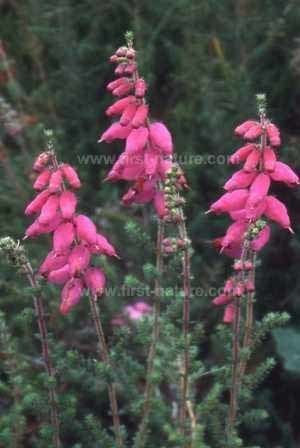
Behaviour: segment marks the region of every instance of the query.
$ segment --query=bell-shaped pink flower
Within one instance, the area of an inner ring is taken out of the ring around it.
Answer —
[[[132,94],[131,96],[128,96],[117,101],[109,107],[106,110],[106,114],[109,116],[117,115],[121,115],[130,103],[131,104],[135,102],[135,98]]]
[[[97,234],[96,239],[96,243],[92,247],[92,252],[95,253],[102,254],[119,258],[114,247],[113,246],[102,234]]]
[[[71,187],[75,189],[79,189],[81,187],[81,183],[77,173],[75,169],[71,166],[67,164],[63,164],[61,167],[61,170],[65,179],[69,183]]]
[[[232,296],[223,293],[219,295],[214,299],[213,299],[212,303],[217,306],[226,305],[232,301]]]
[[[49,183],[49,190],[51,193],[55,193],[60,192],[63,179],[62,172],[60,169],[56,169],[51,175]]]
[[[39,268],[39,272],[41,275],[45,275],[49,273],[50,271],[54,271],[58,270],[67,264],[69,253],[68,251],[64,252],[57,252],[53,250],[46,257]]]
[[[164,124],[159,122],[156,122],[151,124],[149,129],[150,137],[150,141],[153,146],[161,151],[163,154],[168,155],[172,154],[173,150],[173,144],[171,135],[169,131]]]
[[[148,137],[149,133],[147,128],[145,127],[140,127],[132,130],[128,136],[126,142],[125,152],[128,154],[135,153],[143,149],[148,141]]]
[[[109,143],[116,139],[126,139],[131,131],[131,126],[124,126],[120,125],[120,123],[116,122],[118,123],[113,123],[102,135],[98,141],[100,143],[103,141]]]
[[[258,219],[263,215],[266,208],[266,198],[264,198],[256,205],[250,205],[252,204],[247,202],[245,210],[245,219],[249,221],[249,220],[254,221]]]
[[[236,313],[236,307],[234,303],[229,303],[225,308],[223,319],[223,322],[227,324],[230,324],[234,321]]]
[[[70,219],[74,216],[76,208],[77,203],[77,199],[74,193],[70,191],[66,190],[65,189],[60,196],[59,201],[59,205],[63,219]]]
[[[271,184],[270,178],[268,174],[261,173],[257,175],[250,188],[249,193],[249,197],[246,206],[248,208],[253,208],[257,206],[267,195],[270,187],[270,182]]]
[[[132,120],[132,124],[133,128],[138,128],[145,125],[145,122],[148,116],[149,109],[147,104],[141,104],[138,108]]]
[[[210,211],[217,213],[230,212],[236,210],[242,209],[245,205],[249,195],[248,190],[244,189],[240,189],[224,194],[221,198],[211,205]]]
[[[26,229],[25,236],[28,237],[35,237],[44,234],[50,233],[54,231],[61,223],[62,222],[62,218],[60,214],[58,213],[57,212],[53,219],[46,224],[42,224],[39,222],[39,218],[38,218]]]
[[[125,95],[127,95],[132,92],[133,88],[133,83],[127,78],[123,78],[124,80],[121,84],[112,91],[112,93],[114,96],[121,97]]]
[[[87,287],[93,296],[99,296],[103,294],[104,292],[106,280],[104,272],[101,269],[97,268],[90,268],[88,269],[87,269],[84,276],[84,280]]]
[[[27,206],[25,210],[25,214],[27,215],[31,215],[40,212],[43,206],[46,202],[50,194],[51,193],[47,190],[44,190],[35,197]]]
[[[256,252],[260,251],[267,243],[269,241],[271,232],[270,226],[266,225],[259,233],[257,237],[253,240],[251,242],[251,249]]]
[[[222,241],[222,247],[226,248],[227,247],[231,245],[233,243],[239,243],[242,241],[245,231],[246,233],[247,227],[247,223],[244,221],[236,221],[228,227],[227,231]]]
[[[257,138],[262,135],[263,131],[262,125],[259,123],[255,123],[245,132],[244,137],[246,139],[253,140]]]
[[[256,121],[252,120],[247,120],[240,125],[236,127],[234,131],[236,135],[243,137],[248,130],[255,125],[259,124]]]
[[[33,188],[38,191],[42,190],[47,187],[51,175],[51,171],[47,169],[45,169],[39,174],[34,183]]]
[[[272,196],[268,196],[266,199],[266,204],[267,202],[266,208],[264,213],[266,217],[276,222],[281,226],[291,231],[292,232],[290,220],[287,210],[287,209],[283,203],[276,198]]]
[[[245,161],[252,151],[256,149],[256,145],[251,143],[249,143],[242,147],[237,150],[231,155],[229,160],[231,164],[238,164]]]
[[[280,181],[286,183],[288,186],[293,187],[300,184],[299,178],[295,172],[286,164],[279,161],[275,163],[275,167],[274,171],[270,174],[271,178],[276,181]]]
[[[90,244],[95,244],[96,242],[97,232],[95,224],[93,223],[91,219],[84,215],[80,214],[75,217],[74,221],[76,228],[76,234],[78,239],[82,241],[82,240]]]
[[[60,224],[55,231],[53,237],[53,247],[55,251],[62,252],[68,250],[72,244],[75,238],[75,234],[74,225],[70,222],[66,222],[61,224]]]
[[[109,83],[106,88],[107,88],[107,90],[111,92],[115,89],[121,86],[122,84],[127,83],[128,79],[129,78],[124,77],[123,78],[119,78]]]
[[[267,126],[267,134],[271,145],[276,147],[279,146],[280,146],[281,142],[279,129],[272,123],[269,123]]]
[[[57,269],[57,270],[50,271],[47,277],[47,280],[51,283],[53,283],[59,285],[65,284],[70,278],[71,277],[70,273],[70,269],[68,264],[67,264],[62,267]]]
[[[79,302],[82,295],[84,291],[84,286],[82,280],[78,278],[73,278],[69,279],[62,290],[61,299],[60,310],[62,314],[66,314]]]
[[[135,115],[137,108],[136,104],[134,103],[130,103],[123,112],[120,118],[120,124],[123,126],[127,126],[132,120]]]
[[[88,266],[90,261],[91,255],[90,251],[88,249],[85,245],[81,244],[74,246],[69,256],[68,261],[70,273],[73,277],[76,274],[82,273]]]
[[[233,174],[231,178],[225,183],[224,188],[225,190],[230,191],[234,190],[235,189],[243,189],[249,187],[249,186],[253,181],[257,175],[257,173],[255,172],[250,172],[250,173],[243,171],[245,170],[240,170]]]
[[[59,205],[59,197],[56,195],[51,195],[43,206],[41,210],[41,212],[38,219],[41,224],[46,224],[52,221],[54,218],[57,212]]]
[[[250,152],[243,167],[244,170],[248,172],[254,171],[256,169],[261,157],[261,153],[258,149],[254,149],[254,150]]]
[[[263,152],[263,164],[264,170],[271,172],[275,169],[276,157],[275,153],[273,149],[269,147],[266,147]]]
[[[156,173],[159,160],[159,155],[157,151],[157,150],[152,147],[148,147],[145,152],[144,155],[144,164],[145,174],[151,177],[152,176]]]
[[[146,82],[141,78],[140,78],[136,81],[135,86],[135,96],[138,98],[143,98],[145,95],[147,87]]]

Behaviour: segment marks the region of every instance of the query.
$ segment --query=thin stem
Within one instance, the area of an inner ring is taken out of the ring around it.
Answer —
[[[252,342],[253,320],[253,305],[255,292],[250,292],[248,295],[247,300],[246,313],[245,330],[243,342],[243,349],[251,349]],[[252,251],[250,251],[250,260],[253,265],[253,270],[251,271],[251,275],[250,279],[252,284],[255,285],[255,268],[256,254]],[[247,365],[247,358],[241,362],[240,371],[241,381],[245,373]]]
[[[97,305],[97,298],[90,295],[89,298],[92,317],[96,332],[99,346],[99,352],[102,360],[107,366],[111,367],[111,362],[108,349],[106,342],[101,320],[99,308]],[[108,382],[107,386],[111,411],[116,442],[119,448],[123,447],[123,442],[121,432],[120,421],[119,417],[117,395],[116,390],[116,386],[114,382]]]
[[[190,257],[188,239],[184,216],[181,212],[181,219],[179,225],[179,232],[181,237],[185,243],[184,248],[182,261],[183,273],[183,288],[184,292],[183,307],[183,317],[182,328],[184,340],[183,367],[183,373],[180,404],[179,417],[180,426],[184,434],[185,432],[185,423],[188,410],[187,407],[187,399],[189,383],[188,381],[189,377],[189,366],[190,362],[189,357],[189,344],[190,346],[189,337],[190,315],[190,302],[191,288],[190,279],[191,275],[190,270]]]
[[[56,389],[54,388],[55,380],[55,374],[51,359],[48,338],[48,334],[42,297],[39,295],[34,295],[33,300],[38,323],[39,331],[41,340],[43,356],[46,370],[49,377],[53,381],[48,391],[49,395],[50,410],[51,416],[51,423],[54,431],[53,440],[55,448],[61,448],[60,433],[60,426],[58,410]],[[37,289],[37,285],[31,265],[28,261],[24,266],[25,272],[29,282],[32,287]]]
[[[231,436],[235,427],[237,415],[238,407],[238,400],[240,385],[240,340],[241,318],[241,297],[237,296],[234,300],[234,302],[236,309],[233,327],[233,335],[232,358],[232,381],[230,395],[230,400],[227,430],[229,438]],[[242,266],[244,266],[245,260],[246,260],[249,241],[245,238],[243,245],[241,259]],[[243,270],[237,280],[238,282],[241,280],[240,276],[244,276]]]
[[[134,445],[137,448],[141,448],[145,446],[146,438],[146,433],[151,406],[151,400],[153,391],[152,376],[157,345],[160,333],[160,308],[161,286],[161,279],[163,271],[163,264],[162,243],[164,236],[164,222],[159,219],[158,221],[156,255],[156,264],[157,276],[155,281],[154,302],[154,320],[152,334],[152,339],[148,354],[147,365],[146,384],[144,394],[144,403],[141,422],[139,426]]]

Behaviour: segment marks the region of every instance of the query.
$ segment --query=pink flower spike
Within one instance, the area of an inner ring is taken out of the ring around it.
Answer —
[[[38,191],[42,190],[46,187],[47,187],[51,174],[51,171],[47,169],[43,170],[36,179],[34,183],[33,188]]]
[[[286,164],[278,161],[279,162],[276,162],[274,171],[270,174],[271,178],[276,181],[280,181],[286,183],[288,186],[293,187],[300,184],[299,178],[295,172]]]
[[[73,167],[67,164],[63,164],[61,167],[62,172],[64,177],[70,185],[71,187],[75,189],[79,189],[81,187],[81,183],[76,171]]]
[[[213,300],[212,303],[217,306],[224,305],[226,305],[232,301],[232,297],[229,295],[222,293]]]
[[[155,194],[154,198],[153,200],[155,209],[159,217],[162,218],[166,215],[166,211],[164,193],[161,191],[157,191]]]
[[[147,128],[145,127],[140,127],[137,129],[133,129],[128,136],[126,142],[125,152],[128,154],[134,153],[139,151],[143,149],[146,145],[149,133]]]
[[[46,202],[50,194],[51,193],[47,190],[44,190],[35,197],[27,206],[25,210],[25,215],[31,215],[40,212],[43,206]]]
[[[148,105],[144,104],[143,104],[139,106],[133,118],[132,123],[133,128],[138,128],[145,125],[145,122],[148,116],[148,112],[149,110]]]
[[[72,250],[69,256],[68,261],[70,273],[73,277],[77,274],[81,273],[88,267],[90,260],[91,256],[90,252],[87,247],[82,244],[75,246]]]
[[[234,152],[231,156],[229,160],[231,164],[238,164],[244,161],[245,161],[252,151],[256,149],[256,145],[251,143],[248,144],[240,148]]]
[[[251,126],[244,135],[243,137],[246,139],[253,140],[257,138],[262,135],[263,131],[262,125],[260,123],[256,123]]]
[[[234,190],[235,189],[241,189],[249,187],[249,186],[253,181],[257,175],[257,173],[256,172],[252,172],[248,173],[243,170],[240,170],[233,174],[231,178],[225,183],[224,188],[225,190],[230,191]]]
[[[66,314],[79,302],[84,290],[84,286],[82,280],[77,278],[72,278],[68,280],[63,289],[61,295],[60,312],[64,315]]]
[[[266,208],[266,200],[264,199],[256,206],[251,206],[251,205],[247,203],[245,211],[246,213],[246,219],[249,220],[256,220],[260,218],[263,215]]]
[[[246,132],[254,125],[255,125],[259,124],[255,121],[253,120],[247,120],[240,125],[236,127],[234,131],[236,135],[243,137]]]
[[[268,242],[270,238],[271,232],[270,226],[266,225],[259,233],[257,237],[251,242],[251,249],[256,252],[260,251],[267,243]]]
[[[267,172],[272,172],[275,168],[276,161],[276,157],[275,153],[273,149],[269,147],[266,147],[263,152],[263,164],[264,170],[269,171]]]
[[[106,280],[104,272],[101,269],[97,268],[88,268],[84,276],[84,280],[87,287],[93,296],[101,296],[104,292]]]
[[[211,205],[210,210],[215,213],[229,212],[241,209],[244,207],[249,195],[248,190],[244,189],[240,189],[224,194],[221,198]]]
[[[74,193],[66,190],[61,193],[59,200],[59,204],[62,216],[65,219],[70,219],[74,216],[76,208],[77,203],[77,199]]]
[[[155,122],[150,125],[150,140],[152,145],[156,148],[162,151],[163,154],[168,155],[172,154],[173,150],[173,144],[171,135],[169,131],[164,124],[159,122]]]
[[[128,96],[117,101],[109,107],[106,110],[106,115],[109,116],[117,115],[121,115],[127,107],[129,105],[135,102],[135,98],[132,94],[131,96]]]
[[[230,324],[234,321],[236,313],[236,308],[234,304],[232,303],[231,303],[227,305],[224,312],[223,321],[226,324]]]
[[[50,160],[51,156],[52,155],[48,152],[44,152],[40,154],[39,155],[33,165],[33,170],[37,172],[42,172]]]
[[[225,283],[223,290],[225,294],[231,294],[233,290],[233,282],[232,278],[229,278]]]
[[[269,123],[267,126],[267,134],[270,141],[270,144],[275,147],[280,146],[281,142],[279,129],[272,123]]]
[[[70,272],[69,265],[67,264],[62,267],[56,270],[50,271],[46,279],[51,283],[53,283],[59,285],[65,284],[70,278]]]
[[[261,155],[260,151],[257,149],[255,149],[249,154],[243,168],[245,171],[250,172],[255,170],[259,162]]]
[[[55,195],[51,195],[43,206],[40,214],[38,220],[41,224],[46,224],[52,221],[56,215],[59,205],[59,197]]]
[[[99,234],[97,234],[96,238],[96,242],[93,249],[94,250],[98,253],[106,255],[113,257],[119,258],[114,247],[113,246],[103,235]]]
[[[131,130],[131,126],[122,126],[118,123],[113,123],[102,135],[98,141],[100,144],[103,140],[107,143],[111,143],[113,140],[118,139],[126,139],[128,136]]]
[[[96,242],[97,232],[95,224],[93,223],[91,219],[86,216],[81,214],[82,215],[77,215],[74,220],[74,221],[76,228],[77,239],[85,241],[90,244],[95,244]]]
[[[271,183],[269,175],[263,173],[259,173],[261,174],[258,174],[251,186],[249,192],[249,197],[246,206],[246,208],[252,208],[257,206],[267,195],[270,187],[270,183]]]
[[[62,173],[60,169],[58,169],[52,173],[50,178],[49,185],[49,190],[51,193],[55,193],[60,192],[63,179],[62,177]]]
[[[60,252],[68,250],[72,244],[75,238],[75,233],[73,224],[71,222],[67,222],[59,225],[57,229],[55,231],[53,237],[53,244],[54,250]]]
[[[135,115],[137,108],[136,104],[134,103],[130,103],[126,108],[122,114],[120,120],[120,124],[123,126],[127,126],[132,120]]]
[[[264,213],[266,217],[276,222],[281,226],[289,230],[293,233],[291,226],[290,219],[286,208],[284,204],[276,198],[272,196],[268,196],[266,199],[266,203],[267,203],[266,209]]]
[[[61,268],[66,265],[69,253],[68,252],[68,251],[60,253],[61,252],[51,251],[44,260],[40,266],[39,270],[39,274],[44,275],[45,275],[51,271],[55,271],[60,269]]]

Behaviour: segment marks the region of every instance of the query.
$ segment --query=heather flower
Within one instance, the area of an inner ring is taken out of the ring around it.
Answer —
[[[53,247],[39,268],[39,273],[49,282],[62,286],[60,311],[66,315],[78,302],[87,289],[94,297],[103,294],[105,285],[105,273],[99,269],[92,267],[92,256],[100,254],[117,257],[116,251],[104,236],[97,232],[96,226],[90,218],[76,212],[77,204],[77,198],[73,190],[80,188],[81,182],[75,169],[67,164],[58,164],[53,151],[48,151],[41,154],[34,163],[34,171],[38,172],[37,178],[34,182],[34,188],[39,191],[37,195],[25,209],[25,215],[35,215],[36,219],[26,231],[26,237],[34,237],[44,233],[52,234]]]
[[[149,116],[149,107],[146,102],[147,82],[139,76],[135,50],[132,47],[132,42],[126,47],[120,47],[109,60],[116,65],[115,73],[118,78],[107,85],[107,90],[119,98],[106,110],[106,115],[117,117],[118,121],[114,122],[102,135],[99,140],[109,143],[117,139],[125,139],[125,149],[113,166],[105,179],[110,181],[125,180],[131,182],[128,192],[122,197],[123,205],[152,203],[159,217],[163,218],[167,212],[164,203],[164,194],[161,184],[165,178],[165,162],[172,162],[173,144],[171,134],[165,125],[160,122],[152,122]]]
[[[223,237],[214,240],[215,247],[225,254],[235,259],[233,267],[235,273],[230,279],[230,295],[228,291],[228,283],[224,288],[224,292],[213,300],[214,305],[226,305],[224,316],[224,322],[229,323],[233,322],[236,311],[236,298],[242,298],[246,294],[255,290],[255,286],[252,273],[256,267],[253,261],[256,253],[260,251],[270,239],[271,229],[267,222],[269,220],[276,222],[282,227],[292,232],[290,220],[287,209],[281,201],[270,194],[272,181],[283,182],[291,188],[299,184],[299,179],[296,173],[286,164],[278,160],[277,149],[281,142],[279,129],[266,117],[264,109],[260,109],[260,121],[248,120],[237,127],[234,132],[245,140],[245,145],[238,149],[230,158],[232,165],[243,163],[243,167],[231,176],[223,187],[227,192],[211,205],[210,211],[216,213],[228,213],[233,222]]]

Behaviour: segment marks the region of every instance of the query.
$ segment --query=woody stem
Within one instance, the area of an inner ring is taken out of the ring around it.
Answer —
[[[97,337],[98,343],[99,352],[102,362],[108,366],[112,367],[108,349],[106,342],[103,328],[101,320],[99,308],[97,305],[97,298],[90,295],[89,298],[92,317]],[[107,385],[109,399],[113,422],[113,424],[116,442],[118,447],[121,448],[123,447],[123,441],[121,433],[120,421],[119,417],[117,395],[116,390],[116,386],[114,382],[109,381]]]
[[[39,330],[42,347],[43,358],[48,376],[53,380],[51,385],[48,390],[50,407],[51,421],[54,433],[53,436],[53,441],[55,448],[61,448],[60,433],[60,424],[58,410],[56,390],[54,386],[55,382],[55,375],[51,359],[48,338],[48,334],[43,303],[42,297],[39,295],[34,295],[33,299]],[[24,266],[25,272],[31,287],[36,289],[37,285],[31,265],[28,260]]]
[[[152,334],[152,339],[148,354],[147,365],[146,384],[144,394],[144,401],[142,417],[135,440],[134,448],[142,448],[145,446],[146,438],[146,432],[148,424],[148,420],[151,408],[151,400],[153,392],[152,376],[154,365],[154,361],[156,354],[157,345],[160,333],[160,308],[161,286],[161,279],[163,271],[163,264],[162,243],[164,236],[164,222],[159,219],[158,221],[156,255],[156,264],[157,276],[155,281],[154,300],[154,318]]]

